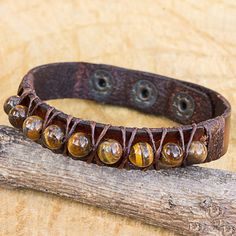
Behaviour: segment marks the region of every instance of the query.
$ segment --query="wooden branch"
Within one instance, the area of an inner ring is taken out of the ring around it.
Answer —
[[[59,154],[55,154],[35,143],[25,139],[21,133],[15,129],[4,126],[0,126],[0,183],[2,186],[18,188],[28,188],[51,193],[70,198],[83,203],[89,204],[103,208],[115,213],[135,218],[149,224],[167,228],[184,235],[236,235],[236,174],[224,171],[197,167],[182,168],[158,171],[129,171],[106,167],[100,167],[96,165],[74,160]]]

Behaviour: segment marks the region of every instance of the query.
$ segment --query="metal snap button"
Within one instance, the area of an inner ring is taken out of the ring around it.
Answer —
[[[142,108],[146,108],[150,107],[156,102],[157,98],[157,90],[154,84],[151,82],[147,80],[138,80],[134,85],[131,94],[133,102],[139,107]]]
[[[172,104],[173,111],[176,117],[179,121],[185,121],[191,118],[193,115],[195,108],[195,103],[193,97],[186,93],[179,93],[174,96]]]
[[[90,81],[92,82],[90,83],[94,90],[95,90],[99,93],[105,95],[111,92],[112,88],[112,77],[110,73],[104,70],[96,70],[92,75]]]

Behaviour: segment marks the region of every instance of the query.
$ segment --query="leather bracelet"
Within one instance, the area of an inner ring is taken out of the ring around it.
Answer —
[[[15,127],[21,129],[26,136],[57,153],[63,153],[77,160],[120,168],[145,170],[184,166],[208,162],[218,159],[226,153],[229,140],[230,114],[231,110],[229,102],[222,96],[216,92],[198,85],[150,73],[121,68],[109,65],[84,63],[57,63],[40,66],[29,71],[23,79],[19,87],[17,96],[13,96],[5,101],[4,110],[8,115],[10,123]],[[73,117],[58,110],[43,101],[57,98],[77,98],[88,99],[103,103],[128,107],[147,113],[165,116],[181,124],[179,127],[167,128],[141,128],[119,127]]]

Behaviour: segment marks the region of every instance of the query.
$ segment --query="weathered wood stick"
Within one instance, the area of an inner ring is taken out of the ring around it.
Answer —
[[[117,169],[108,167],[100,167],[96,165],[74,160],[59,154],[55,154],[39,145],[24,138],[20,132],[13,128],[4,126],[0,126],[0,185],[17,188],[27,188],[55,194],[73,199],[80,202],[97,206],[119,214],[135,218],[149,224],[167,228],[184,235],[236,235],[236,174],[224,171],[197,167],[182,168],[158,171],[138,171],[134,170],[130,171]]]

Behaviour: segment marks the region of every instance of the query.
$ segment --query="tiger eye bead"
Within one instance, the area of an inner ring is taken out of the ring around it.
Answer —
[[[37,141],[40,137],[41,132],[43,124],[43,119],[41,117],[37,116],[31,116],[27,118],[26,119],[23,124],[23,131],[24,135],[32,140]]]
[[[88,155],[91,150],[92,146],[91,145],[91,141],[89,137],[89,136],[84,133],[80,132],[76,132],[78,133],[74,133],[69,139],[67,145],[68,152],[74,157],[79,157],[77,158],[83,157],[87,155]]]
[[[183,149],[178,145],[174,143],[166,143],[163,148],[162,151],[162,155],[159,160],[160,165],[162,168],[171,167],[176,167],[181,165],[183,160],[184,152],[183,154]]]
[[[146,167],[152,164],[154,159],[154,155],[152,147],[148,143],[144,142],[139,142],[132,146],[130,152],[129,159],[132,164],[138,167]]]
[[[98,147],[97,153],[100,160],[104,163],[109,165],[114,164],[117,162],[118,162],[122,155],[122,151],[123,152],[121,144],[115,140],[111,139],[106,139],[108,140],[103,141]]]
[[[64,133],[62,129],[57,125],[50,125],[44,130],[43,135],[43,141],[46,146],[50,149],[53,150],[57,150],[61,148],[63,143],[64,137]]]
[[[22,128],[23,123],[24,121],[27,117],[27,107],[21,105],[17,105],[11,109],[8,115],[9,122],[13,125],[11,126],[13,126],[17,128]]]
[[[199,141],[193,141],[190,146],[187,158],[187,164],[189,165],[196,164],[204,162],[208,154],[207,148],[205,144],[203,142]]]
[[[10,110],[17,105],[19,105],[20,101],[20,97],[18,96],[13,96],[9,97],[5,102],[4,105],[4,110],[6,114],[9,114]]]

